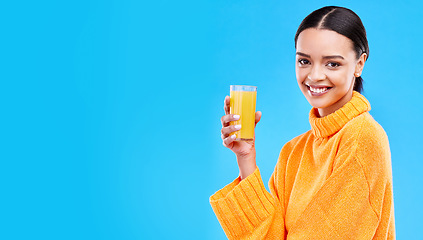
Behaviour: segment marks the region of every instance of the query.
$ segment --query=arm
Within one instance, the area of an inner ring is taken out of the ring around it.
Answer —
[[[226,96],[224,103],[224,109],[226,115],[221,118],[222,126],[222,135],[223,145],[233,151],[236,155],[240,173],[239,177],[231,183],[210,197],[210,202],[215,213],[224,231],[229,239],[284,239],[285,235],[285,229],[283,216],[276,189],[275,184],[273,184],[274,177],[271,178],[270,187],[272,194],[268,192],[264,187],[260,173],[256,165],[255,156],[255,139],[252,141],[234,141],[230,134],[240,129],[236,126],[230,125],[230,122],[239,119],[239,116],[229,114],[230,97]],[[256,112],[255,124],[259,123],[261,116],[261,112]],[[278,172],[276,168],[273,177]]]

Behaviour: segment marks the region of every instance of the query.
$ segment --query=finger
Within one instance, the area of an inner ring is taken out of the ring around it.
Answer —
[[[227,115],[222,116],[221,121],[223,127],[225,127],[229,126],[231,121],[236,121],[240,119],[240,116],[239,115],[229,114]]]
[[[224,141],[222,142],[225,147],[231,148],[230,144],[234,141],[236,137],[235,135],[232,135],[228,137],[222,140]]]
[[[221,129],[222,139],[227,138],[229,135],[230,134],[234,132],[239,131],[241,129],[241,125],[230,125],[232,126],[224,127]]]
[[[230,114],[230,97],[228,96],[226,96],[224,102],[224,108],[225,114]]]
[[[257,111],[255,114],[255,127],[260,120],[261,120],[262,112],[261,111]]]

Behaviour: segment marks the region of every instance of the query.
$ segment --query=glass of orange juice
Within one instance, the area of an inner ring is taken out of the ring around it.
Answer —
[[[235,85],[230,85],[230,114],[235,114],[240,116],[240,119],[237,121],[232,121],[230,125],[241,125],[241,129],[231,134],[231,135],[235,134],[236,136],[235,140],[242,140],[249,141],[254,139],[255,117],[257,86]]]

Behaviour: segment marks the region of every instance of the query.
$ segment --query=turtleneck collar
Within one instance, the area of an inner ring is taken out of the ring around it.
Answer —
[[[314,136],[318,138],[324,138],[332,135],[341,130],[344,125],[348,122],[362,113],[370,111],[371,107],[370,104],[365,97],[354,90],[353,94],[352,99],[348,102],[342,107],[334,112],[324,117],[320,118],[316,115],[317,110],[316,108],[312,108],[309,115],[309,119]]]

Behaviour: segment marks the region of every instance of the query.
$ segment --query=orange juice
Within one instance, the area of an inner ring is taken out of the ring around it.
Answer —
[[[231,85],[230,98],[230,114],[240,115],[240,120],[231,122],[231,125],[241,125],[241,129],[239,131],[232,133],[236,135],[236,140],[253,140],[254,138],[255,119],[256,99],[257,92],[255,87],[251,86]]]

